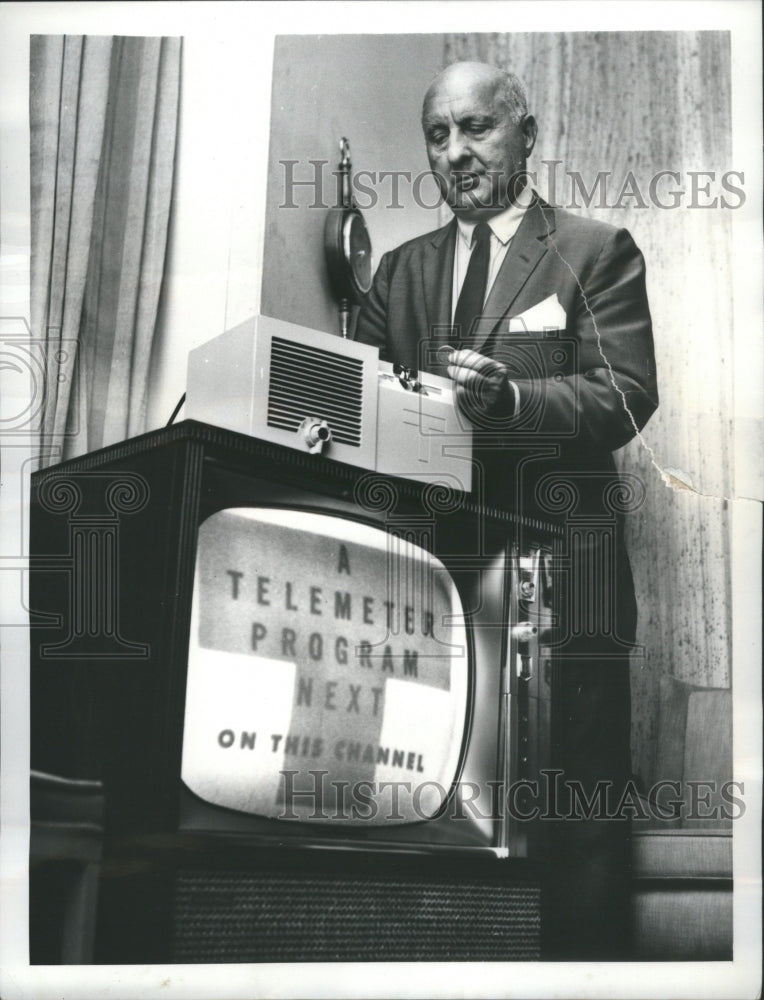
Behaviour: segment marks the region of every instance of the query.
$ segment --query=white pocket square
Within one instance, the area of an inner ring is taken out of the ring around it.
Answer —
[[[566,313],[560,304],[556,292],[522,313],[509,319],[509,333],[521,333],[533,331],[556,330],[564,330],[566,325]]]

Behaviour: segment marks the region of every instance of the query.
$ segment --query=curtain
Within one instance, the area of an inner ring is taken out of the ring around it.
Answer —
[[[31,36],[30,61],[31,201],[32,229],[31,304],[33,336],[44,343],[47,362],[45,403],[42,417],[40,463],[45,466],[113,443],[143,432],[151,353],[162,281],[172,194],[179,99],[181,40],[177,38],[66,36]]]
[[[728,32],[631,32],[446,35],[443,63],[473,58],[511,69],[525,82],[531,110],[539,121],[539,138],[528,168],[537,170],[539,192],[555,204],[571,208],[571,186],[565,174],[577,170],[590,190],[599,171],[610,171],[607,205],[587,208],[578,195],[579,212],[628,228],[645,256],[655,339],[660,407],[643,432],[651,451],[635,440],[616,456],[623,468],[640,476],[647,486],[646,505],[627,521],[628,543],[640,604],[639,641],[645,645],[645,657],[635,660],[632,674],[634,762],[643,776],[654,773],[660,676],[669,675],[693,684],[725,687],[731,684],[730,526],[727,499],[732,492],[733,341],[731,211],[710,206],[714,195],[724,194],[719,178],[736,165],[731,161],[730,42]],[[671,189],[685,192],[676,208],[661,208],[650,195],[650,183],[662,169],[678,172],[680,181],[665,177],[656,191],[663,205],[672,205]],[[652,459],[663,469],[673,469],[699,493],[667,488]],[[615,208],[622,183],[631,170],[642,198],[626,198]],[[544,162],[558,161],[556,183]],[[693,171],[703,172],[693,199]],[[708,184],[710,196],[699,193]]]

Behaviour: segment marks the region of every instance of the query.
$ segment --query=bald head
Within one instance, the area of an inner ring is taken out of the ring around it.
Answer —
[[[503,211],[516,200],[526,183],[526,160],[534,146],[537,130],[535,120],[528,113],[524,89],[516,76],[486,64],[477,62],[458,62],[447,67],[433,80],[424,98],[422,121],[430,167],[447,202],[455,214],[468,221],[486,220]]]
[[[430,103],[443,92],[463,93],[473,90],[481,94],[486,101],[491,102],[497,101],[503,103],[513,121],[517,122],[527,114],[527,97],[522,83],[516,75],[486,63],[466,61],[450,64],[435,77],[428,88],[423,101],[422,117],[424,122]]]

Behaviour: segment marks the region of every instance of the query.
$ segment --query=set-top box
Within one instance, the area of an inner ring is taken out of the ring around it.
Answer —
[[[186,416],[197,420],[385,474],[427,482],[440,481],[455,489],[470,491],[472,479],[472,434],[468,423],[456,409],[452,382],[424,372],[415,381],[380,359],[377,348],[265,316],[256,316],[189,352]]]

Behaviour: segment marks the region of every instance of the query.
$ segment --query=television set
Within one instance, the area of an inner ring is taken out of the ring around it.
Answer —
[[[527,795],[552,754],[554,662],[548,643],[554,621],[553,555],[559,540],[553,525],[484,506],[472,495],[446,486],[390,476],[196,421],[186,421],[34,474],[31,508],[31,732],[32,804],[30,936],[31,962],[126,962],[538,958],[545,845]]]

